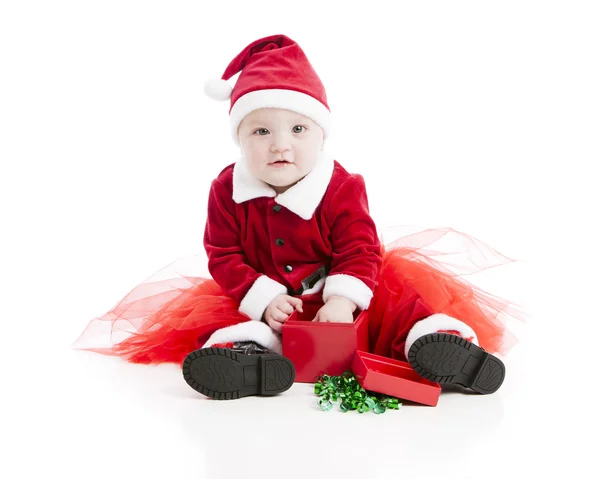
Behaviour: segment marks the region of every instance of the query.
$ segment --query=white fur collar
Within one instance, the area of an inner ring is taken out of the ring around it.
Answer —
[[[276,202],[306,220],[310,219],[323,197],[331,180],[334,168],[333,158],[323,150],[320,154],[313,170],[300,181],[283,193],[279,195],[266,183],[250,174],[242,157],[235,163],[233,173],[233,200],[238,204],[259,197],[274,197]]]

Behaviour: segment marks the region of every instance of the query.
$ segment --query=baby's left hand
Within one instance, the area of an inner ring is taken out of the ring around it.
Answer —
[[[340,296],[333,296],[328,299],[327,303],[320,308],[312,322],[327,322],[348,323],[352,323],[354,320],[353,313],[357,306],[352,301]]]

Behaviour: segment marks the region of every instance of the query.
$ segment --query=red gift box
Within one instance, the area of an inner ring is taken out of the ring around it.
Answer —
[[[362,311],[356,315],[354,323],[330,323],[312,322],[320,307],[306,303],[303,314],[295,311],[283,325],[282,336],[283,355],[292,361],[296,370],[295,382],[306,383],[314,383],[320,375],[338,376],[349,370],[353,372],[364,389],[431,406],[436,406],[441,392],[439,384],[430,381],[417,374],[408,363],[368,353],[369,347],[368,320],[367,311]]]
[[[332,323],[312,322],[317,311],[306,305],[303,313],[294,312],[283,325],[282,336],[283,355],[292,361],[296,370],[296,377],[295,382],[308,383],[316,382],[318,376],[325,374],[336,376],[350,370],[356,350],[368,350],[368,324],[366,311],[361,311],[355,318],[354,323]]]

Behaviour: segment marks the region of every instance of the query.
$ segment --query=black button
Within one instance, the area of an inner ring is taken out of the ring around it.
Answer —
[[[292,267],[291,265],[285,265],[284,270],[289,273],[290,272],[291,272],[293,268]]]
[[[283,246],[284,244],[284,240],[280,238],[277,238],[275,242],[277,246]]]
[[[282,206],[280,205],[275,205],[272,207],[273,211],[278,212],[282,209]]]

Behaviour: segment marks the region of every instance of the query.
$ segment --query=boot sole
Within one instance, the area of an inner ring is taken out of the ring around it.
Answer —
[[[190,353],[184,360],[182,369],[184,378],[191,387],[203,395],[219,400],[225,400],[236,399],[252,395],[272,396],[288,390],[295,381],[295,369],[292,362],[283,356],[272,354],[261,354],[247,355],[223,348],[203,348]]]
[[[438,333],[432,333],[420,337],[411,347],[408,353],[408,362],[417,373],[428,380],[442,384],[458,384],[469,388],[481,394],[490,394],[498,390],[505,378],[505,367],[501,360],[472,343],[454,334]]]

